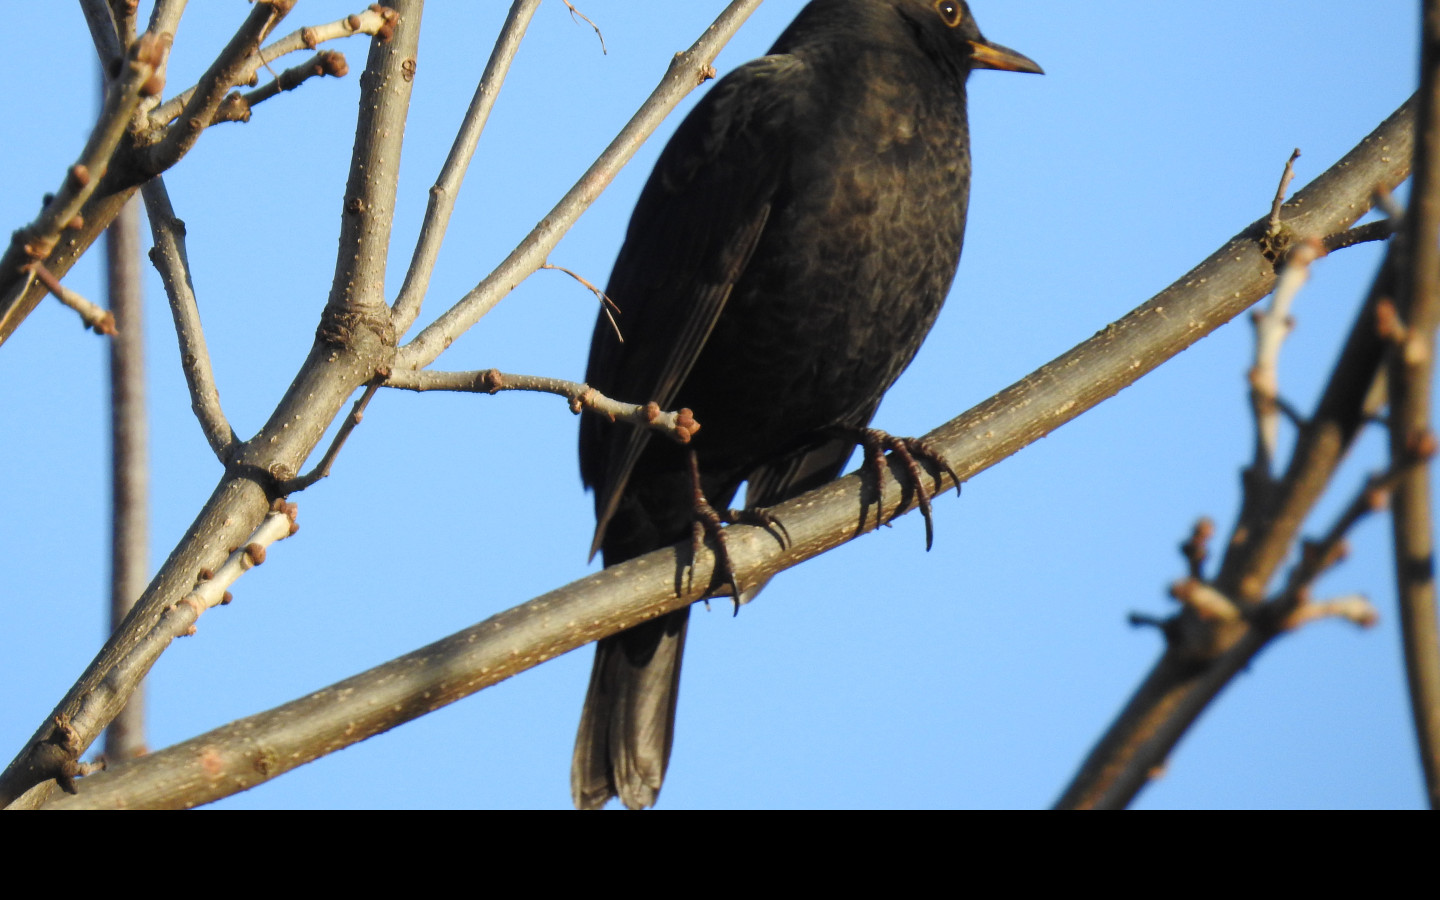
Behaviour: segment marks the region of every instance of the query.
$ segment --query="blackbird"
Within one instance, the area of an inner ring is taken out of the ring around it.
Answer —
[[[695,477],[711,507],[725,509],[745,482],[747,508],[766,508],[837,477],[887,390],[914,357],[949,290],[961,252],[971,172],[965,86],[972,68],[1041,73],[1040,67],[1022,54],[984,40],[964,0],[812,0],[768,52],[719,80],[677,129],[641,193],[606,291],[618,308],[619,337],[603,312],[594,329],[586,381],[610,397],[692,410],[703,427],[686,448],[639,428],[589,415],[580,422],[580,462],[583,481],[594,490],[597,523],[594,544],[608,566],[684,539],[696,523]],[[571,787],[577,808],[600,808],[614,795],[632,809],[654,804],[669,760],[688,609],[665,615],[599,642],[573,757]]]

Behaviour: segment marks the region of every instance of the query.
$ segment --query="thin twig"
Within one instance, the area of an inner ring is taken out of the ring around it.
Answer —
[[[318,465],[308,473],[286,482],[281,483],[277,488],[277,492],[286,495],[304,490],[330,474],[334,462],[352,432],[363,419],[366,408],[380,386],[380,382],[371,382],[356,401],[351,412],[343,421],[335,437]]]
[[[493,308],[510,290],[540,267],[563,235],[599,195],[680,100],[713,73],[712,63],[717,53],[759,4],[759,0],[734,0],[689,50],[674,57],[663,80],[635,115],[590,168],[510,255],[488,276],[398,353],[395,369],[421,369],[433,362],[445,349]]]
[[[348,65],[343,54],[332,50],[322,50],[303,63],[285,70],[258,89],[243,94],[236,92],[230,93],[216,111],[214,122],[231,121],[248,121],[254,106],[283,92],[295,89],[311,78],[324,76],[343,77],[348,73]]]
[[[237,70],[235,84],[254,84],[259,70],[282,56],[307,49],[314,50],[321,43],[360,34],[376,35],[393,28],[394,12],[386,7],[377,7],[322,25],[301,28],[252,53]],[[157,107],[150,115],[150,126],[163,126],[177,118],[194,95],[198,85],[186,89]]]
[[[260,42],[293,7],[295,0],[259,0],[232,38],[203,75],[174,123],[159,142],[147,148],[144,154],[144,162],[149,172],[156,174],[163,172],[185,155],[212,121],[217,110],[231,87],[248,79],[247,61],[257,51]]]
[[[419,237],[402,287],[392,309],[397,335],[404,336],[419,314],[460,188],[492,108],[530,21],[541,0],[516,0],[511,7],[436,183],[432,186]]]
[[[1341,619],[1363,628],[1371,628],[1379,622],[1379,612],[1365,595],[1355,594],[1320,602],[1305,602],[1297,605],[1292,613],[1287,617],[1282,626],[1286,630],[1294,630],[1307,624],[1326,619]]]
[[[1287,577],[1285,593],[1295,595],[1307,589],[1324,573],[1342,560],[1348,553],[1346,538],[1361,521],[1370,515],[1385,509],[1401,473],[1393,470],[1369,478],[1319,540],[1305,542],[1300,560],[1293,568]]]
[[[0,265],[0,272],[10,265],[17,271],[27,261],[46,260],[66,229],[77,229],[84,223],[79,214],[107,171],[112,157],[142,96],[156,86],[149,83],[167,49],[148,34],[135,43],[120,78],[111,83],[101,112],[78,161],[69,168],[59,190],[49,199],[39,217],[29,225],[15,232]],[[0,303],[0,341],[11,333],[28,310],[21,307],[19,302],[25,290],[17,285]]]
[[[581,275],[572,270],[562,266],[557,266],[546,262],[539,267],[542,269],[559,271],[568,275],[594,294],[601,306],[602,311],[613,330],[618,341],[624,343],[624,337],[614,315],[620,311],[618,306],[609,295]]]
[[[57,300],[74,310],[80,315],[83,325],[99,334],[113,336],[117,333],[115,321],[110,312],[82,296],[77,292],[62,285],[39,261],[29,263],[29,269]]]
[[[1333,235],[1326,236],[1322,242],[1326,254],[1362,243],[1385,240],[1395,233],[1396,221],[1388,218],[1364,224]]]
[[[170,35],[172,41],[178,30],[179,22],[187,5],[187,0],[156,0],[146,30],[155,35]]]
[[[1295,148],[1286,163],[1272,204],[1270,216],[1268,221],[1271,233],[1278,232],[1281,226],[1281,213],[1290,184],[1295,176],[1294,163],[1301,155],[1300,148]]]
[[[587,16],[576,8],[570,0],[562,0],[569,11],[572,21],[577,17],[583,20],[593,28],[599,40],[602,50],[602,54],[608,54],[602,33],[597,24]]]
[[[154,245],[149,256],[164,284],[179,342],[180,356],[193,410],[209,445],[221,462],[226,464],[238,440],[222,409],[199,314],[185,246],[185,224],[175,216],[163,179],[157,175],[142,188]]]
[[[1256,445],[1252,471],[1255,476],[1271,477],[1273,462],[1278,452],[1280,415],[1278,363],[1283,342],[1294,326],[1290,311],[1295,297],[1308,278],[1310,265],[1323,251],[1318,241],[1307,241],[1298,245],[1289,253],[1279,275],[1269,309],[1251,313],[1255,331],[1255,361],[1249,373],[1251,407],[1256,429]]]
[[[554,378],[504,373],[494,369],[463,372],[439,372],[428,370],[400,370],[392,372],[383,385],[388,387],[420,392],[437,390],[493,394],[513,390],[548,393],[567,398],[573,413],[589,412],[654,430],[681,444],[686,444],[701,426],[688,408],[672,411],[662,411],[656,403],[637,404],[618,401],[608,397],[586,384]]]

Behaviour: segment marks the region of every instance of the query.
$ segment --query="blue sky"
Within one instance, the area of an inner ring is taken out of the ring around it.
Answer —
[[[1049,805],[1161,650],[1158,634],[1126,626],[1128,612],[1169,613],[1165,586],[1185,572],[1176,548],[1198,515],[1212,515],[1227,533],[1251,439],[1244,379],[1251,349],[1249,324],[1234,322],[1103,405],[939,501],[935,550],[927,555],[918,515],[783,575],[734,619],[723,602],[692,617],[676,743],[661,807],[1035,807]],[[987,36],[1041,62],[1044,79],[981,71],[969,82],[974,174],[967,241],[954,292],[924,348],[882,406],[875,424],[898,434],[923,434],[1083,340],[1175,279],[1267,208],[1286,156],[1299,146],[1298,186],[1329,166],[1410,95],[1416,79],[1417,4],[1297,0],[1078,4],[977,0],[971,6]],[[160,747],[286,701],[408,651],[584,574],[593,518],[575,466],[575,419],[555,397],[380,394],[327,480],[299,497],[301,531],[235,587],[236,603],[203,616],[198,635],[172,645],[151,676],[151,745]],[[225,411],[242,437],[257,430],[304,358],[331,278],[364,44],[347,41],[350,77],[311,83],[262,105],[249,124],[216,127],[166,179],[187,228],[193,272]],[[1320,583],[1321,596],[1366,592],[1383,616],[1372,631],[1326,621],[1279,640],[1204,714],[1140,807],[1414,807],[1424,802],[1403,686],[1387,522],[1379,516],[1356,531],[1350,560]],[[107,567],[104,346],[59,305],[47,301],[0,351],[0,465],[8,473],[0,535],[0,746],[16,751],[100,646]],[[465,184],[422,318],[432,319],[482,277],[543,216],[721,8],[720,0],[576,0],[603,29],[609,53],[555,1],[537,13]],[[224,803],[233,807],[566,807],[570,748],[591,661],[588,647]],[[21,41],[0,59],[7,90],[0,221],[23,225],[81,148],[96,104],[89,37],[73,6],[22,4],[10,12]],[[401,179],[390,284],[398,290],[426,199],[508,4],[433,2],[427,13]],[[537,272],[436,364],[581,378],[594,298],[561,274]],[[156,566],[163,560],[221,474],[189,410],[159,278],[147,271]],[[1377,265],[1377,249],[1363,246],[1321,261],[1300,300],[1280,371],[1285,396],[1309,409]],[[603,283],[636,196],[673,118],[550,257]],[[196,3],[183,21],[171,67],[171,90],[191,84],[249,6]],[[716,63],[721,73],[764,52],[802,3],[767,0]],[[1321,531],[1367,472],[1383,464],[1383,434],[1366,435],[1308,530]],[[364,5],[305,0],[281,29],[333,20]],[[97,254],[66,278],[80,292],[99,297]]]

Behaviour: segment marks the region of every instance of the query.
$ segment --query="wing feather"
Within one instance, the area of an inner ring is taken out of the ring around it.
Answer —
[[[786,142],[773,139],[782,132],[795,97],[805,95],[798,79],[809,77],[804,64],[790,55],[771,55],[754,61],[727,75],[686,118],[660,158],[639,199],[607,289],[620,311],[617,319],[623,340],[618,339],[605,321],[596,322],[586,381],[610,397],[637,403],[653,401],[668,409],[690,372],[760,240],[787,171]],[[620,502],[632,472],[650,438],[650,431],[589,416],[582,421],[580,448],[582,477],[595,490],[597,523],[592,555],[601,545],[606,528]]]

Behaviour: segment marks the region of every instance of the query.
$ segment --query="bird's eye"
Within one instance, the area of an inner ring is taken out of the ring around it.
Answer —
[[[935,8],[947,26],[953,28],[960,24],[962,17],[962,8],[959,0],[937,0]]]

